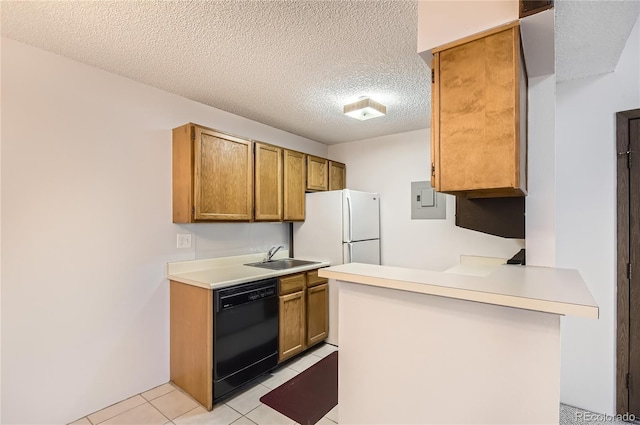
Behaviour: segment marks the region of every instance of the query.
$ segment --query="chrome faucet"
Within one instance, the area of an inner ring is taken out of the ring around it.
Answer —
[[[272,257],[281,249],[285,247],[281,245],[279,246],[272,246],[268,251],[265,261],[271,261]]]

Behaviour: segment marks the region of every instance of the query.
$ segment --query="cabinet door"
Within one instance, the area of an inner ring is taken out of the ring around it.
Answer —
[[[310,346],[326,339],[328,332],[328,285],[327,283],[307,289],[307,334],[306,345]]]
[[[306,169],[305,154],[299,152],[284,150],[284,208],[283,219],[286,221],[303,221],[305,218],[305,209]]]
[[[252,143],[249,141],[195,126],[194,157],[194,220],[248,221],[252,219],[253,201],[253,166]]]
[[[521,86],[526,84],[526,76],[522,65],[518,25],[514,24],[509,27],[492,30],[471,40],[463,40],[440,51],[434,49],[434,74],[432,142],[432,161],[435,172],[432,178],[438,191],[475,197],[488,196],[521,196],[526,194],[526,145],[520,146],[526,142],[526,119],[522,121],[521,112],[526,112],[526,97],[522,99]]]
[[[323,158],[307,155],[307,190],[314,191],[324,191],[328,190],[328,160]]]
[[[297,292],[279,297],[279,362],[291,357],[301,352],[305,349],[305,302],[304,291]]]
[[[257,221],[282,221],[282,198],[283,188],[282,181],[283,177],[282,158],[282,148],[261,143],[255,143],[255,210],[254,219]]]
[[[345,164],[334,161],[329,161],[329,190],[341,190],[346,188],[346,168]]]

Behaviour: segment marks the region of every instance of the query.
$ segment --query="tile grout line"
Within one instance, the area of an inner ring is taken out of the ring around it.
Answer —
[[[253,424],[259,425],[258,424],[245,415],[242,415],[244,416],[240,416],[242,417],[235,420],[237,421],[233,421],[236,422],[240,419],[244,418]],[[233,424],[234,423],[230,424],[233,425]]]
[[[242,413],[235,409],[226,402],[223,404],[225,405],[234,411],[242,416],[245,416]]]
[[[194,409],[189,410],[181,415],[174,419],[177,419],[200,408],[200,407],[204,408],[204,406],[200,404],[197,404],[199,405],[193,408]],[[172,422],[174,421],[172,420],[171,420]],[[206,412],[206,407],[205,410]]]
[[[164,417],[169,421],[172,423],[173,423],[173,419],[169,418],[161,411],[154,405],[149,401],[147,401],[147,405],[148,404],[153,408],[156,410]]]
[[[86,416],[89,421],[92,425],[98,425],[116,417],[131,410],[140,406],[144,404],[145,403],[142,403],[131,408],[125,410],[100,422],[93,423],[89,417],[89,416],[116,405],[125,401],[136,397],[139,396],[146,402],[147,402],[145,398],[141,396],[141,393],[139,393],[135,395],[127,398],[119,402],[113,404],[97,411],[90,414]]]

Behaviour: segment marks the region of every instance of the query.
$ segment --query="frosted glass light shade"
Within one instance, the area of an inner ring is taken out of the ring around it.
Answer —
[[[386,107],[380,103],[376,102],[369,98],[365,98],[344,106],[344,114],[360,120],[365,120],[377,117],[384,116],[386,113]]]

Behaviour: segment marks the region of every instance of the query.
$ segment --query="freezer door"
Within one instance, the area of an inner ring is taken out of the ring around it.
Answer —
[[[359,242],[343,243],[343,260],[345,264],[353,262],[371,264],[380,264],[380,242],[379,238],[374,240],[361,241]]]
[[[343,190],[343,242],[348,242],[380,239],[379,208],[379,195],[375,193],[362,192],[350,190]]]

